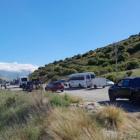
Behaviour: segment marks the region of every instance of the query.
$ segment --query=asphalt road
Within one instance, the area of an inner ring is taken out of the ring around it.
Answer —
[[[64,92],[70,95],[77,96],[83,98],[84,100],[91,101],[98,101],[96,102],[104,101],[108,101],[109,100],[108,93],[108,87],[104,88],[98,89],[69,89]]]

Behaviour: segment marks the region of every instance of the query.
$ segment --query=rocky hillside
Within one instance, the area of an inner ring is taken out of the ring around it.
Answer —
[[[139,34],[130,36],[129,38],[113,44],[111,44],[102,48],[98,48],[95,50],[90,50],[90,51],[83,54],[79,54],[74,56],[70,58],[66,58],[65,60],[59,60],[44,66],[45,67],[41,67],[33,73],[32,72],[31,77],[32,79],[37,78],[41,79],[43,81],[47,81],[51,79],[57,79],[61,77],[61,78],[72,73],[88,71],[95,72],[97,76],[98,75],[103,75],[112,72],[114,72],[116,69],[115,65],[116,61],[116,57],[118,64],[117,69],[118,71],[122,71],[134,69],[140,67],[140,32]]]

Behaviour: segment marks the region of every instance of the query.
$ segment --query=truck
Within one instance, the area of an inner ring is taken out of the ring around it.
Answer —
[[[22,88],[26,85],[27,85],[28,80],[29,82],[28,77],[24,76],[25,77],[20,77],[19,80],[19,87]]]

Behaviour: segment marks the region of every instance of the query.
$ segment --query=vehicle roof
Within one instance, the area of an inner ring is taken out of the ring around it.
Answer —
[[[62,83],[59,81],[51,81],[49,84]]]
[[[28,76],[21,76],[23,77],[19,77],[22,78],[28,78]]]
[[[94,74],[95,76],[95,73],[93,72],[86,72],[84,73],[75,73],[68,76],[70,77],[75,76],[79,76],[89,74]]]
[[[127,77],[123,79],[136,79],[136,78],[140,79],[140,77],[139,77],[133,76],[135,77]]]

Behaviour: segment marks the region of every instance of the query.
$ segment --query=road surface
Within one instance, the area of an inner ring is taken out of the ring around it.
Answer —
[[[126,111],[130,113],[139,113],[140,115],[140,104],[138,103],[133,103],[128,100],[117,100],[117,101],[112,103],[109,101],[108,92],[109,87],[107,87],[103,89],[79,89],[67,90],[63,93],[59,93],[61,94],[65,94],[65,93],[69,95],[80,97],[84,100],[89,101],[94,101],[99,103],[103,105],[108,105],[112,104],[114,105],[122,108]]]
[[[109,100],[108,93],[108,87],[104,88],[98,89],[77,89],[73,90],[75,89],[71,90],[67,90],[64,92],[70,95],[77,96],[83,98],[84,100],[91,101],[98,101],[96,102],[104,101],[108,101]]]

